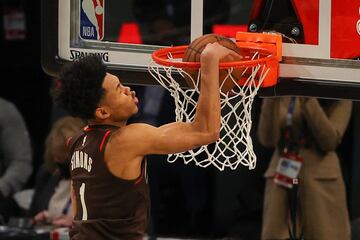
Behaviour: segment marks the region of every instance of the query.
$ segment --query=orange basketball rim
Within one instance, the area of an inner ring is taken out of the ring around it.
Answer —
[[[268,70],[266,77],[262,82],[261,87],[270,87],[276,85],[279,74],[279,63],[282,59],[282,35],[275,33],[260,33],[238,32],[236,35],[236,44],[242,51],[244,53],[243,60],[228,62],[222,62],[218,65],[220,69],[240,68],[249,68],[259,66],[264,66],[264,68]],[[181,46],[169,47],[160,49],[153,52],[152,59],[158,64],[169,67],[193,69],[200,69],[200,62],[190,62],[178,61],[183,58],[187,45]],[[239,79],[237,84],[243,85],[245,81],[243,79]]]

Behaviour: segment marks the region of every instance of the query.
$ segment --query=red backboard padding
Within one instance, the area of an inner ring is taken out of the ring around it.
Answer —
[[[312,44],[317,45],[318,43],[318,39],[319,17],[319,0],[292,0],[293,7],[296,14],[303,27],[304,33],[304,43],[307,44]]]
[[[331,58],[347,58],[351,59],[360,56],[360,0],[332,0],[331,19]]]

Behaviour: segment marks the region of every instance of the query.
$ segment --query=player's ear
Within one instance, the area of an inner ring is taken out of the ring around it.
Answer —
[[[110,117],[110,114],[105,107],[98,107],[97,109],[96,107],[95,113],[95,117],[99,119],[104,120]]]

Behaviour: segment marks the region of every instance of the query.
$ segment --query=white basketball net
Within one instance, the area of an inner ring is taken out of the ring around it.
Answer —
[[[269,70],[263,63],[244,69],[243,76],[248,76],[245,83],[241,87],[233,78],[231,73],[234,69],[228,69],[228,73],[226,79],[222,82],[229,81],[233,81],[236,87],[227,94],[221,93],[221,127],[220,138],[214,143],[209,145],[205,145],[197,149],[175,154],[168,155],[168,161],[172,163],[179,159],[183,159],[185,164],[192,162],[201,167],[205,167],[212,165],[222,171],[226,168],[236,169],[240,163],[250,169],[254,169],[256,165],[256,156],[253,150],[252,140],[250,134],[252,124],[251,115],[252,104],[258,90]],[[175,101],[175,107],[176,121],[190,122],[194,119],[196,107],[196,101],[199,95],[199,82],[200,74],[197,75],[199,79],[192,79],[190,75],[180,68],[163,66],[152,62],[149,66],[149,71],[154,78],[165,88],[170,92]],[[187,76],[194,81],[195,89],[182,89],[179,84],[174,78],[175,74],[179,74],[183,77]]]

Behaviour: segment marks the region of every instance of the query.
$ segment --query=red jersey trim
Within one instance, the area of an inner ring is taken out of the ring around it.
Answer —
[[[89,131],[94,130],[88,126],[86,126],[85,128],[84,126],[84,131]]]
[[[134,185],[136,185],[140,183],[144,178],[144,175],[146,178],[147,174],[146,175],[147,167],[147,160],[145,159],[143,159],[141,167],[141,174],[139,178],[134,182]]]
[[[72,139],[72,137],[69,137],[66,142],[66,147],[70,147],[69,146]]]
[[[139,178],[139,180],[138,178],[134,184],[135,185],[139,184],[142,180],[144,175],[144,171],[142,168],[141,175]]]
[[[106,133],[105,133],[100,145],[100,152],[102,152],[103,146],[107,137],[108,137],[111,131],[109,130],[107,130]]]

